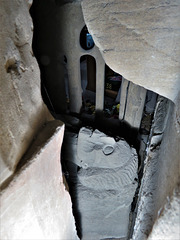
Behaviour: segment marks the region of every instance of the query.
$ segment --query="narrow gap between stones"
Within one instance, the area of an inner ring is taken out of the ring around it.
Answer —
[[[41,0],[34,0],[30,11],[34,25],[33,46],[33,51],[39,65],[41,76],[41,89],[42,97],[45,103],[54,117],[63,121],[66,127],[64,140],[62,148],[61,158],[62,170],[68,184],[73,206],[73,212],[75,217],[78,236],[82,239],[87,239],[86,233],[91,234],[91,239],[130,239],[134,222],[136,215],[135,211],[140,187],[146,153],[157,96],[154,92],[147,91],[144,104],[139,127],[135,127],[126,120],[126,115],[131,111],[131,107],[128,103],[128,99],[133,92],[133,84],[124,79],[120,74],[116,73],[106,65],[104,68],[104,102],[104,108],[98,111],[95,106],[97,94],[96,81],[97,64],[95,58],[87,53],[80,57],[79,61],[81,82],[82,96],[82,107],[80,112],[72,111],[72,103],[77,100],[72,98],[71,87],[69,79],[70,75],[69,60],[68,56],[59,49],[57,39],[48,37],[51,33],[58,32],[58,28],[57,19],[53,19],[53,29],[47,25],[47,30],[43,25],[45,20],[39,19],[44,15],[51,13],[56,13],[57,8],[62,6],[52,5],[47,2],[43,5]],[[83,49],[89,51],[95,47],[92,37],[89,33],[87,27],[83,25],[80,35],[80,44]],[[125,102],[122,114],[123,116],[120,121],[121,102],[122,98]],[[57,72],[62,78],[60,85],[59,83],[56,74]],[[125,187],[120,190],[118,189],[120,182]],[[139,92],[133,95],[135,100]],[[120,91],[125,86],[126,92]],[[122,161],[117,161],[122,154]],[[44,44],[44,37],[48,36]],[[48,4],[51,5],[52,9],[48,8]],[[103,204],[105,206],[104,210],[101,209]],[[106,209],[110,207],[109,214]],[[116,151],[119,146],[120,152]],[[136,165],[137,163],[137,170],[135,173]],[[136,176],[132,180],[131,176]],[[81,41],[81,35],[84,40]],[[58,52],[63,54],[54,54]],[[123,98],[123,92],[126,96]],[[131,155],[132,161],[129,161]],[[94,208],[97,213],[93,212]],[[58,38],[58,34],[54,36]],[[124,152],[120,149],[124,148]],[[123,160],[127,157],[127,161]],[[89,162],[85,160],[89,158]],[[41,14],[38,12],[42,10]],[[94,198],[96,202],[93,203]],[[107,214],[103,215],[105,211]]]
[[[65,136],[61,154],[63,173],[66,178],[69,187],[73,205],[73,211],[75,218],[78,235],[81,239],[83,237],[82,230],[83,223],[82,222],[82,210],[79,205],[78,196],[78,186],[79,188],[78,172],[81,172],[82,168],[86,169],[90,166],[84,166],[82,167],[81,163],[77,163],[78,159],[77,154],[78,135],[79,131],[82,131],[82,128],[86,127],[88,131],[92,131],[91,136],[96,129],[102,133],[99,134],[106,134],[108,138],[113,138],[117,142],[120,140],[124,140],[132,147],[136,149],[138,156],[138,171],[137,178],[133,179],[137,182],[137,187],[135,191],[131,205],[131,208],[129,216],[128,234],[128,238],[110,238],[113,239],[130,239],[132,232],[136,215],[135,209],[138,199],[138,195],[140,187],[143,174],[144,160],[146,156],[146,152],[153,119],[154,110],[156,102],[157,95],[149,91],[148,90],[146,97],[142,119],[140,128],[139,130],[131,127],[129,124],[123,121],[112,121],[106,117],[104,115],[102,112],[95,115],[94,121],[89,122],[86,118],[81,118],[80,116],[81,121],[78,126],[66,126]],[[102,150],[103,146],[96,146],[94,151]],[[84,152],[84,159],[90,152]],[[84,139],[84,142],[88,141],[88,139]],[[150,103],[151,100],[154,103]],[[82,144],[81,140],[79,144]]]

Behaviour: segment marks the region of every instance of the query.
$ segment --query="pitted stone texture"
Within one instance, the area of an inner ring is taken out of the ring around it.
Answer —
[[[123,166],[125,164],[136,155],[136,152],[134,148],[131,148],[125,140],[120,140],[116,142],[113,138],[106,135],[98,130],[95,130],[94,133],[91,129],[85,128],[81,128],[81,129],[78,136],[77,153],[77,160],[78,162],[76,164],[83,168],[92,168],[90,167],[99,168],[114,168]],[[111,148],[111,150],[109,154],[105,153],[106,150]]]
[[[179,0],[168,1],[154,0],[145,0],[141,1],[135,0],[122,1],[116,0],[83,0],[82,3],[83,14],[87,26],[94,39],[95,43],[100,50],[107,64],[110,68],[124,76],[127,79],[137,84],[175,101],[176,98],[180,89],[180,80],[179,76],[180,72],[180,34],[179,30],[180,16],[180,4]]]
[[[17,164],[29,146],[31,142],[39,130],[46,121],[51,118],[41,98],[40,87],[40,75],[38,66],[31,49],[33,28],[31,18],[29,14],[29,8],[32,1],[15,0],[11,1],[1,1],[0,4],[1,27],[0,36],[0,106],[0,162],[1,166],[0,171],[1,176],[0,180],[0,184],[7,180],[14,172]]]
[[[72,213],[72,206],[69,194],[66,190],[63,181],[60,162],[60,151],[63,138],[64,127],[60,121],[52,121],[47,124],[40,133],[28,153],[25,157],[26,163],[19,171],[15,177],[5,190],[1,194],[0,200],[1,204],[0,211],[0,239],[7,240],[15,240],[19,239],[26,240],[30,239],[34,240],[41,239],[51,240],[60,239],[78,239],[76,233],[74,219]]]

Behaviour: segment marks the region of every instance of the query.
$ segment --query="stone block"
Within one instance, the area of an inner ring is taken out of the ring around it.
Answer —
[[[78,209],[80,213],[81,217],[82,239],[85,240],[93,239],[118,238],[126,237],[127,235],[129,223],[129,216],[131,205],[135,190],[137,186],[136,184],[127,186],[122,189],[117,191],[113,190],[102,190],[98,191],[91,188],[84,187],[83,185],[78,185],[77,192]]]
[[[120,103],[119,119],[128,122],[131,126],[135,128],[139,128],[140,126],[141,121],[144,108],[145,101],[146,97],[146,89],[126,80],[127,79],[123,79],[121,88]]]
[[[163,1],[159,0],[155,1],[142,0],[141,3],[137,0],[134,1],[130,0],[126,1],[112,0],[82,0],[82,8],[85,21],[88,28],[93,37],[95,43],[100,50],[107,65],[114,71],[120,74],[130,81],[149,90],[153,91],[170,99],[174,102],[179,94],[180,86],[179,70],[180,68],[180,44],[179,46],[180,38],[179,28],[180,16],[180,4],[179,0],[169,1]]]
[[[149,237],[148,236],[148,240],[161,239],[168,240],[172,240],[179,239],[180,235],[180,185],[178,185],[174,191],[173,195],[171,198],[167,198],[167,201],[164,207],[164,208],[159,211],[158,218],[155,223],[153,227],[152,231]]]
[[[0,211],[1,215],[0,220],[1,224],[0,233],[0,238],[4,240],[9,239],[13,240],[20,239],[24,240],[29,239],[54,239],[78,239],[76,233],[74,219],[72,213],[72,206],[69,194],[65,188],[62,175],[60,161],[60,153],[63,137],[64,127],[60,121],[53,121],[48,123],[40,133],[29,151],[24,158],[25,163],[22,162],[22,165],[19,170],[10,183],[1,193],[0,200],[1,206]]]
[[[0,84],[1,88],[0,93],[0,162],[0,185],[5,183],[5,182],[14,172],[18,163],[29,147],[33,139],[44,123],[52,118],[41,98],[40,85],[40,76],[38,64],[32,53],[32,20],[29,13],[31,2],[20,0],[16,1],[1,1],[0,6],[1,26],[3,26],[0,33]]]
[[[81,232],[83,240],[113,238],[120,238],[127,237],[129,224],[129,216],[132,202],[137,186],[137,181],[138,159],[136,150],[132,148],[123,140],[116,141],[112,138],[97,130],[93,131],[87,128],[81,128],[78,136],[77,149],[77,156],[78,162],[75,163],[81,167],[77,172],[77,179],[76,184],[74,187],[74,191],[76,194],[76,207],[80,217]]]

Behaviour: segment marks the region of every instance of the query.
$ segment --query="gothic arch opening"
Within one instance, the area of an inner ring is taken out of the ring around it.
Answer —
[[[80,64],[81,78],[82,96],[83,106],[82,111],[93,113],[95,110],[96,92],[96,61],[94,57],[90,55],[82,55],[80,59]]]

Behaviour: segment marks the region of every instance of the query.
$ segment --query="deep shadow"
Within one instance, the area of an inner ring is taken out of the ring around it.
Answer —
[[[126,121],[121,121],[118,119],[112,118],[108,118],[104,115],[103,111],[96,111],[96,113],[95,115],[91,115],[87,114],[84,113],[80,115],[80,119],[82,122],[82,126],[90,126],[94,129],[97,129],[112,137],[114,137],[116,140],[116,137],[123,138],[127,141],[129,145],[135,147],[138,153],[139,147],[139,143],[138,134],[139,130],[136,128],[131,127]]]
[[[82,238],[82,234],[81,227],[82,226],[81,221],[81,215],[78,209],[77,187],[78,183],[78,176],[77,178],[78,169],[79,167],[71,161],[69,161],[66,157],[69,152],[73,152],[73,149],[71,149],[71,146],[66,143],[67,139],[65,138],[67,138],[66,134],[67,130],[65,132],[64,139],[61,151],[61,158],[62,170],[67,182],[69,187],[69,191],[71,198],[72,202],[72,206],[73,214],[75,219],[75,223],[78,237],[81,239]]]
[[[33,36],[32,47],[34,55],[36,58],[39,65],[40,70],[41,82],[41,94],[44,102],[47,106],[49,110],[54,112],[58,114],[66,112],[67,108],[66,95],[64,77],[64,56],[61,44],[61,38],[60,29],[59,25],[62,20],[60,18],[58,13],[60,6],[69,1],[61,1],[63,2],[52,0],[53,1],[45,0],[33,0],[33,3],[30,9],[30,15],[31,15],[34,27]]]

